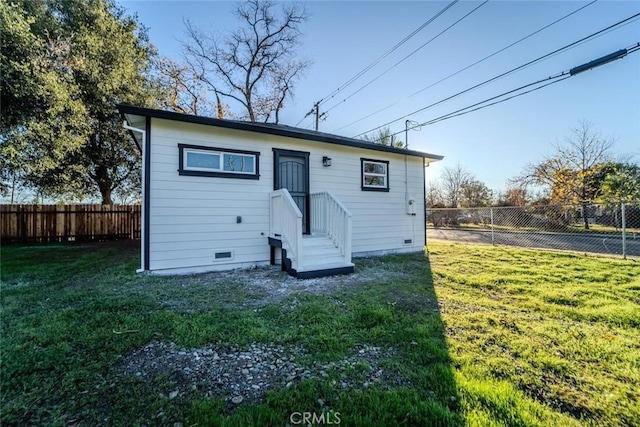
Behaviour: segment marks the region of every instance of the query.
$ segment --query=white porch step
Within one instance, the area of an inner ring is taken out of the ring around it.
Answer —
[[[303,267],[299,272],[305,272],[351,268],[355,265],[349,262],[345,262],[343,257],[340,251],[328,237],[321,235],[312,235],[310,236],[304,236],[302,240],[303,246],[304,261],[302,262]]]
[[[326,263],[316,264],[308,265],[310,264],[305,265],[303,269],[297,271],[300,273],[315,271],[319,271],[339,269],[354,267],[354,263],[345,263],[341,261],[340,262]]]
[[[319,269],[320,266],[327,265],[336,265],[340,264],[341,266],[354,265],[351,263],[345,263],[342,256],[309,256],[309,257],[305,254],[304,270],[313,269]]]
[[[303,244],[305,248],[320,248],[327,247],[334,248],[336,247],[332,240],[327,237],[323,235],[304,235],[303,238]]]
[[[313,230],[319,234],[303,235],[303,216],[287,188],[281,188],[270,193],[270,217],[268,242],[271,247],[270,254],[271,263],[275,264],[279,252],[283,270],[295,277],[302,279],[352,273],[355,265],[351,262],[352,242],[352,215],[345,205],[327,190],[309,194],[310,206],[307,219],[314,225]],[[325,234],[335,234],[337,241],[332,241]]]
[[[303,249],[306,259],[310,260],[317,257],[323,257],[340,256],[340,249],[336,247],[330,239],[324,236],[313,236],[311,237],[303,237],[302,242]]]

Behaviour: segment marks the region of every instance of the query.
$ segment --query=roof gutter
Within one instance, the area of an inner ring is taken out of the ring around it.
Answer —
[[[380,145],[341,136],[319,132],[309,132],[293,127],[264,125],[259,123],[225,120],[179,113],[168,111],[152,109],[123,104],[118,104],[117,107],[121,114],[126,114],[198,124],[238,130],[268,134],[293,138],[327,143],[398,154],[424,158],[434,161],[442,160],[444,156],[437,155],[423,152]]]

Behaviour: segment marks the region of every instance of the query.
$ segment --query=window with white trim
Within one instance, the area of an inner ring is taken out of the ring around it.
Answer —
[[[259,165],[259,153],[239,150],[215,148],[189,145],[185,144],[178,144],[179,150],[179,175],[202,176],[235,178],[256,179],[260,178],[258,172]]]
[[[389,162],[385,161],[369,159],[361,159],[361,189],[364,191],[389,191]]]

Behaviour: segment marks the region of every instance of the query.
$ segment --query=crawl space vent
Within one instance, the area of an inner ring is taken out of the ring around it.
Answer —
[[[222,260],[230,259],[234,256],[233,255],[231,251],[225,251],[221,252],[216,252],[214,255],[214,259],[215,261]]]
[[[412,245],[413,241],[412,239],[404,239],[403,241],[403,245]]]

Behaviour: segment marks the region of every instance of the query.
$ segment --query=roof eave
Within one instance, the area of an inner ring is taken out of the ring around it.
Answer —
[[[327,143],[366,149],[371,150],[419,157],[435,161],[442,160],[444,156],[437,155],[418,151],[380,145],[340,136],[321,133],[311,133],[293,128],[289,129],[272,127],[253,122],[245,122],[219,119],[140,107],[124,104],[118,104],[116,106],[122,115],[127,114],[206,125],[215,126],[224,128],[256,132],[299,139],[312,140]]]

